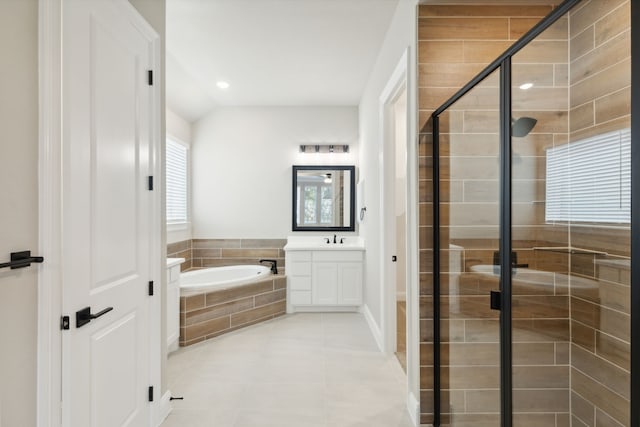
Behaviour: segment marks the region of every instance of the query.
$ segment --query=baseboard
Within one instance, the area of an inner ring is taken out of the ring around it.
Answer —
[[[168,389],[162,397],[156,409],[156,416],[154,425],[159,427],[169,415],[172,409],[171,402],[170,404],[171,393]]]
[[[420,426],[420,405],[419,401],[414,394],[410,392],[407,398],[407,408],[411,419],[414,426]]]
[[[361,310],[367,322],[377,344],[381,352],[384,352],[384,343],[382,333],[373,316],[370,310],[366,304],[363,305]]]

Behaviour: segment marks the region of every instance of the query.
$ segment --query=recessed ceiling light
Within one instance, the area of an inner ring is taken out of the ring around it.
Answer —
[[[224,81],[218,81],[216,84],[217,87],[221,89],[227,89],[231,86],[230,85],[228,82]]]
[[[534,85],[533,83],[527,82],[529,83],[525,83],[519,86],[519,88],[523,90],[527,90],[533,87]]]

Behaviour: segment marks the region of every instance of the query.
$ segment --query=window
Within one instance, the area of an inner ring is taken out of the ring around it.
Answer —
[[[171,139],[167,139],[166,150],[166,212],[167,224],[186,224],[188,221],[188,148],[182,144]]]
[[[600,135],[549,149],[547,153],[546,194],[546,206],[545,213],[546,221],[569,221],[607,223],[630,223],[630,198],[631,182],[630,157],[631,137],[629,128]]]

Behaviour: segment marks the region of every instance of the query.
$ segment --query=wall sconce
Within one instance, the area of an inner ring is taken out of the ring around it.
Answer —
[[[311,144],[309,145],[299,145],[300,153],[337,153],[335,154],[349,153],[349,144]]]

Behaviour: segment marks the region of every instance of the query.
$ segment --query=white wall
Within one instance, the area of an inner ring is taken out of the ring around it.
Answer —
[[[216,109],[193,125],[192,156],[193,208],[193,238],[286,238],[291,232],[292,165],[317,164],[357,164],[358,116],[358,107],[229,107]],[[299,154],[299,144],[348,143],[351,147],[350,154]]]
[[[191,124],[183,118],[169,109],[166,109],[166,133],[168,138],[173,138],[184,144],[189,148],[191,148],[192,135]],[[185,225],[171,226],[167,226],[167,244],[192,239],[192,227],[191,222]],[[190,205],[191,195],[188,195],[188,202]]]
[[[0,204],[0,262],[8,261],[10,252],[21,250],[38,251],[38,2],[34,0],[0,1],[0,61],[2,76],[0,83],[0,128],[2,132],[0,143],[0,183],[2,187],[2,200]],[[37,325],[37,266],[18,270],[0,269],[0,426],[34,426],[36,422],[36,347]]]
[[[407,368],[408,390],[408,406],[412,419],[417,422],[419,415],[419,355],[418,346],[410,343],[418,343],[419,339],[418,331],[419,327],[418,315],[419,307],[417,220],[418,210],[417,165],[417,81],[416,76],[417,0],[400,0],[359,106],[360,120],[360,161],[361,179],[365,180],[367,219],[361,226],[360,233],[366,240],[367,248],[365,259],[365,306],[379,330],[384,331],[383,306],[386,302],[382,300],[384,282],[381,279],[381,263],[390,263],[391,259],[382,259],[383,252],[381,231],[383,227],[381,219],[381,160],[383,151],[381,122],[380,97],[406,50],[408,52],[407,89],[408,144],[407,153],[411,160],[407,164],[408,197],[407,206],[409,249],[407,253],[409,268],[406,279],[408,284],[407,303],[408,314],[407,323],[408,334],[407,347],[408,364]],[[394,147],[386,147],[385,152],[393,151]]]

